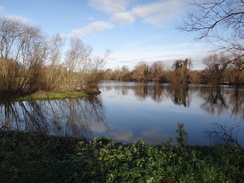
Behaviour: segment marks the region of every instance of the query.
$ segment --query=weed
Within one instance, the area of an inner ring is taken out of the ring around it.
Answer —
[[[175,131],[177,132],[179,136],[177,137],[177,141],[179,145],[179,146],[184,147],[187,145],[188,134],[187,133],[184,129],[184,124],[182,123],[178,123],[178,129]]]
[[[27,133],[15,131],[0,131],[0,180],[3,182],[149,182],[241,182],[244,178],[244,149],[240,147],[230,146],[187,146],[186,136],[188,135],[184,129],[184,125],[178,124],[179,139],[177,139],[179,146],[173,146],[171,141],[167,144],[149,145],[142,141],[132,144],[117,143],[106,138],[98,139],[96,138],[89,142],[80,139],[64,137],[49,137],[42,134]]]

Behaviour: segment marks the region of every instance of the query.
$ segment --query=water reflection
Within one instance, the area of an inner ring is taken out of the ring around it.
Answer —
[[[44,133],[49,135],[64,136],[72,136],[86,138],[92,138],[94,132],[99,131],[109,131],[110,127],[106,124],[104,120],[105,118],[103,110],[103,106],[101,100],[97,97],[90,97],[86,98],[69,99],[61,100],[34,101],[14,102],[10,102],[0,105],[0,125],[6,129],[39,132]]]
[[[175,132],[178,122],[185,124],[186,131],[189,133],[189,142],[191,145],[200,144],[205,145],[214,144],[219,137],[211,135],[206,136],[206,131],[216,131],[217,128],[213,128],[213,124],[225,125],[230,126],[240,123],[240,131],[238,131],[240,139],[244,138],[244,90],[240,89],[224,87],[213,87],[202,85],[170,85],[149,83],[117,82],[106,82],[100,85],[102,92],[102,96],[106,104],[106,109],[109,111],[107,115],[113,127],[111,135],[113,139],[129,142],[134,142],[143,138],[148,143],[157,143],[158,139],[163,142],[167,141],[169,137],[175,138],[178,136]],[[244,146],[244,142],[240,142],[241,145]]]
[[[216,144],[221,144],[236,145],[240,147],[243,142],[241,141],[240,134],[243,130],[243,128],[241,128],[241,124],[239,123],[235,124],[230,126],[230,125],[215,123],[214,122],[212,129],[205,132],[209,138],[215,139],[214,140]]]
[[[155,102],[159,103],[163,102],[166,98],[170,97],[173,103],[177,105],[182,105],[186,107],[190,105],[190,102],[191,98],[189,92],[189,86],[187,85],[163,85],[151,83],[149,84],[141,83],[135,84],[129,83],[125,83],[125,85],[121,84],[117,85],[103,85],[102,83],[101,88],[105,90],[103,91],[115,90],[118,95],[122,94],[123,95],[130,95],[129,89],[133,91],[135,97],[140,101],[144,101],[148,98],[152,98]]]
[[[117,85],[115,81],[114,85],[107,85],[106,83],[101,85],[101,89],[102,88],[108,91],[111,90],[115,90],[118,95],[132,95],[129,91],[133,91],[135,97],[140,101],[144,101],[149,98],[158,103],[161,103],[169,98],[170,98],[173,104],[187,107],[191,106],[193,95],[195,100],[196,100],[195,94],[199,96],[202,102],[200,106],[202,110],[212,115],[217,115],[228,114],[229,116],[243,118],[244,120],[244,90],[242,89],[222,87],[213,87],[193,85],[164,85],[149,83],[150,84],[139,83],[135,84],[131,83],[121,83]]]
[[[222,113],[227,111],[225,110],[229,110],[228,109],[226,102],[227,96],[225,96],[226,94],[222,92],[223,88],[217,87],[216,88],[210,87],[212,88],[202,89],[200,91],[200,96],[204,98],[204,103],[201,105],[202,109],[211,114],[216,114],[220,115]]]
[[[212,143],[206,137],[205,131],[216,131],[222,128],[213,128],[212,124],[218,123],[220,125],[232,126],[237,123],[240,123],[239,138],[244,139],[243,127],[244,123],[244,90],[224,87],[212,87],[192,85],[166,85],[150,83],[138,83],[130,82],[126,83],[120,82],[106,82],[100,85],[101,94],[97,97],[59,100],[35,101],[15,102],[0,104],[0,128],[39,132],[45,133],[50,135],[84,137],[88,139],[100,136],[107,136],[115,140],[130,143],[143,139],[148,143],[154,144],[160,141],[165,142],[171,137],[176,138],[176,131],[178,122],[185,123],[186,130],[189,134],[190,145],[201,144],[207,145]],[[216,135],[214,139],[219,139]],[[244,142],[239,142],[243,146]]]
[[[231,106],[231,114],[235,116],[239,116],[243,118],[244,120],[244,94],[243,90],[241,91],[237,89],[233,89],[235,90],[230,94],[230,99],[228,105]]]
[[[189,93],[189,86],[187,85],[170,85],[164,89],[167,91],[169,97],[170,97],[174,104],[178,105],[182,105],[186,107],[189,107],[190,105],[191,99]]]
[[[201,88],[199,94],[204,100],[204,101],[201,106],[202,109],[208,113],[214,115],[214,114],[219,115],[226,114],[229,116],[234,117],[238,117],[244,119],[244,94],[243,90],[239,89],[226,88],[216,87],[210,87],[208,88]]]

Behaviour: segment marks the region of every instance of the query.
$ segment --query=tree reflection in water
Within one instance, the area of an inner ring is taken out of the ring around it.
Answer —
[[[227,110],[228,110],[227,104],[226,103],[226,99],[227,97],[222,94],[222,88],[218,87],[212,87],[208,88],[201,88],[200,93],[200,95],[204,98],[204,102],[201,106],[204,111],[206,111],[211,114],[221,114]]]
[[[191,101],[191,97],[189,93],[189,86],[187,85],[165,85],[155,84],[149,83],[151,84],[140,83],[142,84],[130,85],[122,85],[114,86],[114,88],[110,86],[105,86],[106,90],[108,90],[115,89],[119,95],[121,91],[122,96],[123,95],[128,95],[130,94],[128,90],[132,90],[134,94],[134,95],[139,101],[143,101],[147,99],[149,97],[154,101],[158,103],[164,102],[163,101],[167,98],[171,98],[172,102],[177,105],[182,105],[186,107],[189,107]]]
[[[221,87],[211,87],[207,88],[203,87],[204,88],[200,88],[200,96],[204,99],[204,103],[201,106],[202,109],[208,113],[212,115],[216,114],[219,115],[225,114],[232,117],[237,117],[243,119],[244,119],[244,90],[242,89],[237,89]]]
[[[101,123],[104,131],[109,131],[109,126],[105,124],[104,119],[104,114],[103,107],[102,103],[98,97],[89,97],[85,98],[81,98],[60,100],[32,101],[16,102],[10,102],[0,105],[0,124],[3,128],[11,130],[17,130],[39,132],[44,133],[49,135],[64,136],[70,136],[86,138],[93,138],[92,130],[90,128],[91,125],[95,125]]]
[[[244,118],[244,91],[242,90],[240,90],[236,88],[233,93],[232,91],[230,95],[230,99],[228,105],[229,106],[231,106],[231,115],[236,116],[240,116],[243,120]]]
[[[162,87],[162,85],[155,84],[153,85],[139,85],[134,87],[134,94],[138,100],[142,101],[146,99],[148,97],[149,97],[155,101],[155,102],[160,103],[164,100],[164,96],[163,91],[164,93],[164,87]]]
[[[140,139],[142,138],[152,142],[154,140],[162,138],[163,134],[167,133],[168,137],[175,136],[170,129],[177,128],[172,126],[178,121],[183,121],[186,125],[189,134],[193,137],[190,143],[201,144],[210,144],[217,139],[221,139],[226,142],[230,141],[234,142],[236,138],[233,135],[238,132],[240,138],[243,138],[243,132],[242,127],[244,120],[244,90],[224,86],[217,87],[213,87],[205,85],[176,85],[148,83],[122,82],[104,82],[100,87],[105,104],[108,110],[108,118],[112,119],[113,127],[113,131],[110,133],[115,133],[114,129],[124,128],[123,137],[130,135],[128,142],[133,141],[132,139]],[[216,124],[212,130],[212,124],[217,123],[221,125],[226,124],[226,126],[231,126],[239,122],[240,124],[240,131],[235,129],[228,131],[227,127],[221,128],[216,126]],[[209,129],[211,138],[216,137],[213,139],[207,138],[204,132]],[[229,137],[224,139],[223,134],[229,134]],[[157,129],[160,129],[159,135],[157,137]],[[227,129],[227,133],[223,133],[223,129]],[[118,131],[122,132],[117,129],[116,133],[118,136]],[[238,142],[243,146],[243,142]],[[233,138],[229,138],[232,134]]]
[[[133,93],[136,98],[140,101],[144,101],[148,98],[150,98],[157,103],[161,103],[168,98],[176,105],[181,105],[185,107],[189,107],[193,99],[193,93],[197,94],[204,101],[201,105],[201,109],[209,114],[213,115],[217,114],[218,115],[227,114],[232,117],[238,117],[244,119],[244,90],[242,89],[222,87],[201,86],[197,85],[180,85],[166,84],[142,83],[138,83],[130,82],[126,83],[122,82],[114,82],[114,85],[105,85],[100,86],[106,90],[110,90],[114,89],[118,95],[120,94],[125,95],[129,95]],[[130,89],[132,92],[129,92]]]
[[[239,138],[238,137],[240,132],[244,132],[243,131],[244,128],[241,128],[241,124],[238,123],[238,124],[232,126],[224,125],[218,123],[214,123],[213,125],[213,129],[208,131],[206,131],[207,136],[215,140],[216,144],[217,144],[236,145],[240,147],[241,145],[239,144],[244,142],[239,140],[241,139]]]
[[[191,96],[189,94],[189,86],[187,85],[170,85],[167,87],[166,88],[168,95],[171,99],[174,104],[179,105],[183,105],[185,107],[189,107],[191,102]]]
[[[162,132],[167,133],[167,138],[174,136],[175,128],[175,122],[184,120],[187,124],[187,127],[194,130],[188,132],[200,140],[207,137],[199,134],[210,128],[209,132],[221,130],[226,128],[217,128],[217,126],[211,130],[211,123],[217,123],[231,125],[238,122],[243,126],[244,116],[244,90],[225,87],[215,87],[191,85],[174,85],[147,83],[138,83],[130,82],[128,83],[114,82],[99,86],[102,94],[97,97],[59,100],[39,101],[11,102],[0,105],[0,127],[12,130],[17,129],[17,130],[41,132],[52,135],[63,136],[85,137],[88,139],[99,136],[112,136],[116,133],[116,137],[128,136],[132,139],[138,139],[143,138],[152,139],[156,141],[161,137]],[[105,120],[104,107],[106,105],[106,118]],[[238,133],[243,137],[243,130]],[[220,135],[222,133],[214,133],[217,140],[216,134]],[[237,130],[232,130],[233,134]],[[104,100],[102,105],[101,99]],[[108,126],[108,122],[112,127]]]

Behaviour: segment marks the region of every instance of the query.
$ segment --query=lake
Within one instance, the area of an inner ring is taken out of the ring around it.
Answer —
[[[212,87],[204,85],[177,85],[146,83],[125,82],[105,81],[100,84],[101,95],[93,97],[59,100],[35,101],[11,102],[0,104],[0,126],[5,129],[40,132],[50,135],[61,136],[72,136],[85,138],[89,140],[95,137],[100,137],[105,136],[119,142],[132,143],[142,139],[149,144],[156,144],[162,142],[167,142],[171,137],[175,142],[178,134],[176,132],[178,123],[184,123],[184,128],[189,134],[188,144],[193,145],[209,145],[219,143],[237,143],[244,147],[244,89],[236,89],[225,86],[217,87]]]

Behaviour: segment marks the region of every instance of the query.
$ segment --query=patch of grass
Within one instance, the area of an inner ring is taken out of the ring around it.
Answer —
[[[41,94],[37,93],[30,96],[32,100],[53,99],[58,99],[73,98],[84,97],[88,95],[82,92],[64,92],[62,93],[43,93],[45,94],[39,93]]]
[[[39,92],[40,93],[35,93],[30,95],[22,96],[13,96],[5,94],[0,96],[0,102],[13,101],[18,101],[35,100],[45,100],[58,99],[75,98],[84,97],[89,96],[86,93],[82,92],[59,92],[47,92],[43,93]]]
[[[108,139],[94,139],[90,142],[80,139],[65,137],[50,137],[40,134],[9,131],[0,131],[0,180],[3,182],[188,182],[241,182],[244,178],[244,149],[239,147],[229,146],[191,146],[183,145],[174,146],[170,144],[149,145],[141,141],[134,144],[127,144],[117,143]]]

